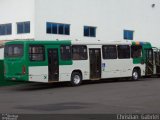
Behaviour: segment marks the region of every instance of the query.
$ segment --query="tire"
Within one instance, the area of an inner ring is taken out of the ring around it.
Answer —
[[[137,81],[138,81],[140,77],[140,73],[139,70],[135,69],[134,69],[132,73],[132,80]]]
[[[82,77],[81,73],[77,72],[73,72],[71,76],[71,85],[74,86],[80,86],[82,82]]]

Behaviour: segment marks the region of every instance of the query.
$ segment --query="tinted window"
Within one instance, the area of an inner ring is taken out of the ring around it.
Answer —
[[[142,46],[131,46],[131,57],[134,58],[138,58],[142,56]]]
[[[23,45],[19,44],[14,44],[16,45],[6,45],[5,48],[4,52],[5,50],[5,57],[19,57],[23,56]]]
[[[90,36],[89,31],[89,27],[84,27],[84,36]]]
[[[30,22],[20,22],[18,23],[17,24],[17,33],[19,34],[26,33],[30,33]]]
[[[17,26],[17,33],[20,33],[18,34],[23,33],[23,23],[18,23]]]
[[[12,25],[11,24],[7,24],[6,27],[6,34],[8,35],[12,34]]]
[[[72,47],[72,56],[73,60],[87,60],[88,56],[87,58],[87,47],[83,45],[75,45],[73,46]]]
[[[128,30],[124,30],[124,39],[129,40],[133,40],[133,37],[134,31]]]
[[[119,45],[118,48],[118,58],[121,59],[125,59],[130,58],[130,46],[128,45]]]
[[[44,61],[45,59],[45,51],[44,46],[38,45],[30,45],[29,50],[29,57],[30,61]]]
[[[105,45],[107,46],[103,46],[103,58],[106,59],[117,59],[117,49],[115,45]]]
[[[24,25],[24,33],[30,33],[30,22],[25,22]]]
[[[96,27],[84,26],[84,36],[89,37],[96,37]]]
[[[96,37],[96,28],[95,27],[91,27],[90,30],[90,36],[92,37]]]
[[[52,24],[51,23],[47,23],[47,33],[50,34],[52,30]]]
[[[71,47],[69,46],[64,46],[66,45],[62,46],[61,47],[61,59],[64,60],[71,60]]]
[[[70,25],[69,24],[65,24],[53,23],[47,22],[47,26],[46,29],[48,34],[57,34],[66,35],[70,35]]]
[[[60,34],[64,34],[64,25],[60,24],[59,25],[59,29],[58,33]]]
[[[52,26],[52,30],[51,28],[52,32],[50,33],[57,34],[58,34],[58,25],[56,24],[51,24]]]
[[[0,35],[5,35],[5,27],[6,26],[2,25],[0,27]]]
[[[12,33],[12,24],[1,24],[0,27],[0,35],[11,35]]]
[[[65,25],[65,35],[70,35],[70,25]]]

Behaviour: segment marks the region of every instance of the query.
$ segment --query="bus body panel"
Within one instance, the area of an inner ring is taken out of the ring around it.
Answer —
[[[90,79],[89,76],[89,65],[88,60],[83,60],[85,61],[73,61],[73,64],[69,66],[61,66],[59,67],[60,71],[60,77],[59,81],[70,81],[71,77],[71,74],[75,71],[81,71],[83,79],[84,80],[89,80]]]
[[[48,66],[35,66],[33,67],[29,67],[29,81],[36,82],[45,82],[43,83],[48,82]]]
[[[28,74],[27,65],[26,67],[25,62],[21,61],[22,62],[18,61],[10,62],[9,61],[5,61],[5,79],[8,80],[12,80],[16,81],[14,80],[23,81],[28,81]],[[25,73],[23,75],[22,71],[23,73],[23,69],[25,69]]]
[[[102,74],[103,78],[107,78],[122,77],[128,77],[132,75],[132,71],[133,67],[132,64],[133,60],[131,59],[117,59],[113,60],[103,60],[103,64],[105,64],[105,67],[103,67],[103,71]],[[125,66],[124,64],[125,62]]]

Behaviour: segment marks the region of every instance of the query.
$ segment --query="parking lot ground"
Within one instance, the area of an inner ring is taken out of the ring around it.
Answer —
[[[126,79],[115,81],[117,80],[108,80],[89,82],[84,82],[82,86],[76,87],[71,87],[66,83],[45,84],[39,83],[28,83],[20,85],[4,87],[0,87],[0,113],[36,114],[107,114],[130,113],[160,113],[160,78],[144,78],[139,81],[135,81],[125,80]]]

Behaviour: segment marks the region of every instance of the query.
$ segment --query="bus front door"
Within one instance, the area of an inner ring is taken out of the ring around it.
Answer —
[[[48,49],[48,71],[49,81],[58,81],[59,77],[59,64],[58,53],[58,49]]]
[[[156,58],[155,56],[156,64],[156,74],[159,75],[160,75],[160,50],[156,52]]]
[[[99,49],[89,49],[90,63],[90,79],[94,80],[101,79],[101,50]]]
[[[153,49],[146,49],[146,75],[153,75],[154,71],[154,66],[153,53]]]

